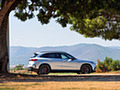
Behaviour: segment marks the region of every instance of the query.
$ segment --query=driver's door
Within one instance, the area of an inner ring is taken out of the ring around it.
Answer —
[[[76,59],[75,60],[69,59],[69,57],[68,56],[64,54],[60,54],[61,56],[61,69],[64,70],[79,70],[80,68],[80,64],[78,63]]]

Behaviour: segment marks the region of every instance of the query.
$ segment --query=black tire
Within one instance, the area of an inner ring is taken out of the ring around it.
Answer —
[[[77,72],[77,74],[81,74],[81,72]]]
[[[38,75],[45,74],[49,74],[50,70],[50,67],[47,65],[41,65],[39,68],[38,72],[37,73]]]
[[[89,65],[83,65],[81,68],[81,73],[83,74],[87,74],[91,73],[91,66]]]

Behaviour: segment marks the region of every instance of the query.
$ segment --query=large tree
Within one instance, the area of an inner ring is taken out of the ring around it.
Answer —
[[[55,20],[59,23],[64,27],[68,26],[67,25],[67,24],[71,24],[71,30],[73,30],[79,33],[84,35],[86,37],[100,37],[106,40],[107,39],[111,40],[114,39],[120,39],[120,1],[118,0],[3,0],[1,1],[0,16],[0,71],[3,72],[7,72],[7,67],[6,69],[9,60],[8,56],[7,39],[7,30],[8,18],[9,14],[13,9],[15,12],[15,16],[22,21],[25,21],[34,17],[35,16],[37,16],[39,22],[40,20],[41,24],[48,24],[51,18],[56,18]]]
[[[14,10],[16,6],[20,3],[21,0],[0,0],[0,72],[8,72],[7,69],[8,64],[9,60],[9,56],[8,51],[9,47],[8,49],[8,42],[7,44],[8,40],[7,38],[8,36],[8,21],[9,13],[13,10]]]

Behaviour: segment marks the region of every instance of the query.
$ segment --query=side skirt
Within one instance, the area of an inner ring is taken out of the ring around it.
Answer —
[[[80,72],[80,70],[52,70],[49,72]]]

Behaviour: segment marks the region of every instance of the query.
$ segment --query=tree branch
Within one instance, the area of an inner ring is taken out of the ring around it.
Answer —
[[[15,1],[12,5],[9,10],[9,12],[13,10],[23,1],[28,1],[26,0],[15,0]]]
[[[2,7],[0,11],[0,27],[1,27],[3,20],[5,16],[5,15],[10,14],[8,13],[9,9],[15,1],[16,0],[8,0],[10,1],[6,0],[2,0]]]

